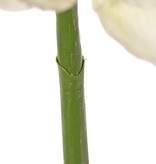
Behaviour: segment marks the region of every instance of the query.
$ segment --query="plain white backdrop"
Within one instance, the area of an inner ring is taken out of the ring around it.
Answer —
[[[55,12],[44,12],[34,9],[29,11],[12,13],[0,10],[0,164],[63,164],[61,121],[58,72],[55,60],[57,53],[56,41],[55,16]],[[81,41],[83,54],[86,58],[85,73],[85,88],[88,140],[90,164],[156,164],[156,70],[156,66],[141,60],[137,59],[127,52],[124,48],[105,33],[95,13],[92,9],[90,0],[83,1],[79,0],[79,18]]]

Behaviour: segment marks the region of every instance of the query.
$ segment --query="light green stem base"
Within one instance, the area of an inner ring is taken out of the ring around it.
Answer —
[[[58,60],[57,60],[59,68],[60,83],[61,95],[62,117],[63,140],[64,158],[64,163],[67,164],[89,164],[88,160],[87,139],[86,132],[85,111],[84,92],[84,86],[83,88],[84,80],[84,61],[83,59],[82,67],[80,71],[77,75],[72,75],[68,72],[59,64]]]

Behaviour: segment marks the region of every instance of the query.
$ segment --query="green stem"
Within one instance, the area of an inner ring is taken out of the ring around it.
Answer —
[[[84,60],[81,54],[81,51],[79,35],[78,21],[77,10],[76,4],[73,8],[65,12],[56,14],[57,22],[57,34],[58,52],[57,61],[59,68],[61,100],[62,120],[63,140],[64,160],[64,164],[89,164],[88,157],[87,139],[86,128],[85,108],[84,95]]]
[[[82,65],[82,59],[80,41],[79,36],[78,19],[77,10],[77,6],[74,6],[72,9],[62,13],[57,14],[57,34],[58,52],[58,59],[60,63],[64,66],[67,71],[73,74],[77,74],[80,70]]]

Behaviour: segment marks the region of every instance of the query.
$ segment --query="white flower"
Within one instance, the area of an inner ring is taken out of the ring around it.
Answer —
[[[118,41],[130,52],[136,56],[156,64],[156,0],[93,0],[93,6],[97,13],[106,31],[114,38]]]
[[[40,8],[44,10],[54,10],[58,12],[64,11],[70,8],[75,4],[76,0],[0,0],[0,8],[6,10],[15,10],[15,11],[19,10],[23,10],[31,8],[36,7]]]

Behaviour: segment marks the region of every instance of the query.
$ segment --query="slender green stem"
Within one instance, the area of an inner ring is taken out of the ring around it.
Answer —
[[[88,157],[87,139],[86,124],[85,112],[84,91],[84,60],[81,54],[81,50],[79,36],[77,8],[76,4],[73,8],[63,13],[58,13],[56,19],[57,17],[57,32],[58,52],[57,61],[59,68],[60,85],[61,101],[62,120],[63,140],[64,160],[64,164],[89,164]]]

